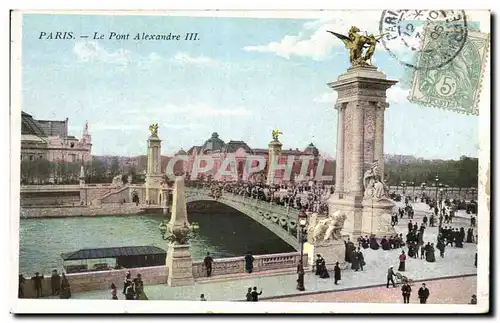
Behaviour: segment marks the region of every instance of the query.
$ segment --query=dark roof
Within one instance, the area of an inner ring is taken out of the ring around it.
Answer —
[[[263,154],[267,154],[269,153],[269,149],[261,148],[254,148],[253,151],[255,154],[261,153]]]
[[[175,155],[187,155],[186,151],[181,148]]]
[[[196,153],[198,153],[200,148],[203,146],[192,146],[188,151],[187,153],[190,155],[191,154],[196,150]]]
[[[93,259],[108,258],[114,258],[124,256],[154,255],[162,254],[166,254],[166,251],[158,247],[154,246],[134,246],[130,247],[119,247],[105,248],[83,249],[73,252],[66,253],[60,254],[64,261],[71,260]]]
[[[43,129],[44,133],[48,136],[54,136],[65,137],[68,135],[67,126],[67,121],[63,121],[41,120],[36,120],[37,124]]]
[[[21,134],[26,135],[34,135],[40,137],[47,137],[43,130],[39,125],[33,118],[31,115],[22,111],[21,120],[22,125],[21,130]]]
[[[308,154],[313,154],[314,156],[318,156],[319,154],[319,150],[315,147],[313,143],[311,143],[306,147],[307,148],[303,151]]]
[[[206,140],[202,148],[203,153],[207,153],[220,151],[225,144],[223,140],[220,139],[218,133],[214,132],[208,140]]]
[[[243,141],[237,141],[231,140],[223,146],[222,151],[223,152],[227,153],[231,153],[235,152],[239,149],[242,148],[248,153],[252,153],[252,149]]]

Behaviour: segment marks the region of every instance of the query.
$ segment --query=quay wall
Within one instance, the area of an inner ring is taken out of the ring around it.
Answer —
[[[118,293],[121,293],[126,272],[130,271],[132,278],[135,278],[139,272],[145,285],[151,285],[166,284],[168,276],[168,267],[164,266],[154,266],[137,268],[88,272],[67,274],[66,276],[72,293],[110,289],[112,282],[116,285]],[[300,252],[292,252],[290,253],[285,253],[261,255],[254,255],[254,272],[263,272],[281,269],[295,269],[300,259]],[[233,257],[229,258],[215,259],[212,268],[212,277],[223,277],[227,275],[241,274],[245,272],[245,264],[244,257]],[[202,261],[193,261],[192,269],[195,280],[204,279],[212,279],[206,277],[206,269]],[[31,276],[25,275],[26,281],[23,285],[24,298],[35,298],[36,294]],[[45,276],[42,282],[43,296],[51,296],[51,276]],[[306,263],[308,255],[304,253],[303,258],[304,263]]]
[[[112,215],[129,215],[142,213],[141,205],[138,206],[134,203],[126,203],[122,204],[118,203],[110,203],[108,204],[103,204],[100,206],[82,205],[84,206],[53,206],[21,207],[20,213],[22,218],[49,218],[72,217],[77,217],[81,216],[86,217]]]

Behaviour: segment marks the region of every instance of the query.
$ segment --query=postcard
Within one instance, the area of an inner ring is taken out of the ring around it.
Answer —
[[[384,10],[260,11],[69,11],[11,11],[11,199],[12,281],[17,281],[17,291],[10,291],[12,313],[34,313],[487,313],[490,309],[489,281],[490,255],[490,12],[486,10]]]

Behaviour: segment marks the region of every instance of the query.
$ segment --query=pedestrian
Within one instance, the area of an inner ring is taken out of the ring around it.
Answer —
[[[411,286],[407,283],[409,282],[405,281],[404,284],[401,289],[403,297],[403,298],[404,303],[409,303],[410,296],[411,292]]]
[[[134,287],[135,299],[138,300],[146,300],[148,299],[144,292],[144,284],[140,273],[138,273],[136,279],[135,277],[133,285]]]
[[[23,275],[24,274],[20,274],[19,277],[18,295],[18,298],[24,298],[24,285],[26,280]]]
[[[126,300],[134,300],[135,298],[135,292],[134,287],[135,287],[133,282],[132,282],[126,287],[125,292],[125,296]]]
[[[207,301],[203,293],[202,295],[201,293],[200,297],[200,301]]]
[[[471,300],[469,304],[474,305],[478,304],[477,303],[477,298],[475,294],[473,294],[471,298]]]
[[[419,289],[418,293],[418,297],[420,301],[420,304],[426,304],[428,298],[430,294],[429,290],[427,288],[425,283],[423,283],[421,288]]]
[[[341,270],[339,266],[339,262],[336,262],[334,269],[334,284],[337,285],[339,280],[341,280]]]
[[[126,291],[127,287],[131,285],[132,283],[132,281],[130,271],[127,271],[126,276],[124,281],[124,285],[122,293],[125,295],[126,295]]]
[[[117,289],[114,283],[112,283],[111,286],[111,290],[112,300],[118,300],[117,293]]]
[[[44,277],[43,275],[39,276],[41,275],[37,272],[36,271],[35,276],[31,277],[31,279],[33,282],[36,295],[36,299],[37,298],[43,297],[43,291],[42,284]]]
[[[207,252],[206,257],[204,259],[204,264],[206,269],[207,277],[210,277],[212,272],[212,265],[214,261],[212,257],[211,257],[209,252]]]
[[[357,253],[357,254],[359,265],[362,272],[363,270],[363,268],[366,264],[364,260],[364,256],[359,247]]]
[[[398,271],[405,271],[405,266],[406,256],[404,251],[404,249],[399,257],[399,262],[400,262],[399,266]]]
[[[259,297],[262,293],[262,289],[260,292],[257,292],[257,287],[253,287],[253,291],[251,293],[253,303],[254,302],[258,302],[258,295]]]
[[[438,239],[437,245],[436,246],[437,248],[440,252],[440,257],[443,258],[444,258],[445,250],[445,245],[442,239]]]
[[[253,266],[254,258],[251,252],[248,252],[245,256],[245,268],[247,273],[252,273],[253,269]]]
[[[61,278],[56,269],[52,271],[51,282],[51,286],[52,296],[57,295],[59,295],[60,291]]]
[[[387,273],[387,288],[389,288],[389,283],[392,283],[393,287],[396,287],[396,285],[393,278],[395,275],[395,273],[393,271],[393,266],[390,266],[390,267]]]
[[[67,299],[71,298],[71,290],[69,282],[64,273],[62,273],[61,282],[61,287],[60,298],[63,299]]]
[[[250,286],[247,291],[246,297],[246,301],[252,301],[252,289]]]

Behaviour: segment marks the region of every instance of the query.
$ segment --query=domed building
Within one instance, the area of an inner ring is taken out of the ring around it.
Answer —
[[[205,178],[209,176],[217,179],[217,174],[221,169],[237,176],[238,180],[249,181],[252,177],[248,168],[256,169],[257,168],[263,169],[259,173],[267,173],[267,167],[269,151],[268,148],[251,148],[248,144],[243,141],[235,140],[230,140],[226,143],[219,137],[219,133],[215,132],[200,146],[192,146],[186,153],[188,156],[187,169],[187,173],[196,175],[197,171],[193,172],[193,166],[198,163],[198,178]],[[301,156],[309,156],[311,157],[302,180],[307,181],[315,174],[320,156],[319,151],[311,142],[304,150],[294,149],[282,149],[278,163],[283,164],[287,163],[289,156],[293,156],[292,180],[298,176],[302,170],[302,163]],[[263,156],[267,163],[261,167],[256,159],[247,163],[248,156]],[[275,177],[275,183],[280,183],[284,181],[284,170],[277,170]],[[219,174],[219,180],[234,180],[234,176],[227,176]],[[209,158],[214,162],[210,170],[205,171]],[[234,159],[236,166],[235,173],[231,168]],[[176,154],[180,156],[182,149]]]
[[[225,144],[223,140],[220,139],[218,133],[214,132],[209,139],[205,141],[203,145],[201,150],[203,154],[207,154],[219,152],[221,151]]]

